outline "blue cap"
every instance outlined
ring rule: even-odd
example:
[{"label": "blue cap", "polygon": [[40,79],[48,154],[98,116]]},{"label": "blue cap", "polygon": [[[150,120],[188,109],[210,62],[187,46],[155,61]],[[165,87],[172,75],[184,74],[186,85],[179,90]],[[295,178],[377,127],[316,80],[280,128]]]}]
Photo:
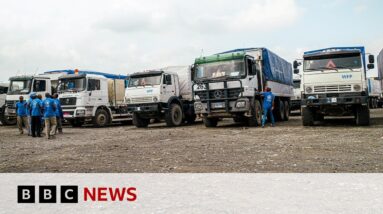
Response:
[{"label": "blue cap", "polygon": [[32,98],[36,97],[36,93],[35,92],[31,92],[29,95],[31,99]]}]

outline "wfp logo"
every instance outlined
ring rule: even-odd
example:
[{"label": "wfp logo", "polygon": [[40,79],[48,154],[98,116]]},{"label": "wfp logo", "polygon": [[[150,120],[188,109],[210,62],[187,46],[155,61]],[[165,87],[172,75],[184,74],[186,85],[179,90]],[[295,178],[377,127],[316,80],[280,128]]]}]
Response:
[{"label": "wfp logo", "polygon": [[351,79],[352,78],[352,74],[343,74],[341,75],[342,79]]}]

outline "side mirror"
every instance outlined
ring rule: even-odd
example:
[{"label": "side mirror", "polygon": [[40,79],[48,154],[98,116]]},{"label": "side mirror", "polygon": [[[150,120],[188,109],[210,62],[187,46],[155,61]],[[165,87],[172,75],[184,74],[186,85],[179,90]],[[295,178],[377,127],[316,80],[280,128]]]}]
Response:
[{"label": "side mirror", "polygon": [[294,69],[294,74],[299,74],[299,69],[297,68]]},{"label": "side mirror", "polygon": [[374,69],[374,64],[370,63],[372,64],[368,64],[367,67],[367,68],[371,70],[372,69]]},{"label": "side mirror", "polygon": [[[293,63],[293,68],[296,69],[302,64],[300,63],[299,62],[295,60]],[[295,74],[295,69],[294,72]]]},{"label": "side mirror", "polygon": [[375,63],[375,59],[374,55],[369,55],[368,58],[370,64],[371,64]]}]

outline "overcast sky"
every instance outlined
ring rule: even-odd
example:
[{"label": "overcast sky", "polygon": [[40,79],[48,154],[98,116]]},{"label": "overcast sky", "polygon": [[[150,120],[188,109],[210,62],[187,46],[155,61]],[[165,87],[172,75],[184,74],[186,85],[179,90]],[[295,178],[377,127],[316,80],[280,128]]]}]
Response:
[{"label": "overcast sky", "polygon": [[370,53],[377,55],[383,47],[383,0],[325,0],[321,1],[287,0],[197,0],[190,1],[172,0],[155,0],[151,1],[141,0],[32,0],[0,0],[0,81],[4,81],[15,74],[33,74],[51,70],[75,68],[122,74],[172,65],[191,65],[196,57],[236,48],[251,47],[267,47],[289,61],[302,56],[303,51],[313,49],[335,46],[364,45]]}]

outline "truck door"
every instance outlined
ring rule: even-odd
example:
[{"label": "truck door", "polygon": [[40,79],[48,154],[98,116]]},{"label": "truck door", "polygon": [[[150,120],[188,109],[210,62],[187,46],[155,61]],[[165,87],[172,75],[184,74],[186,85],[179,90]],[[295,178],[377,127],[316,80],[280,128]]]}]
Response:
[{"label": "truck door", "polygon": [[49,80],[45,79],[34,79],[33,82],[32,91],[39,95],[39,94],[42,95],[43,98],[45,98],[45,93],[50,93],[51,95],[51,90],[49,82]]},{"label": "truck door", "polygon": [[163,102],[167,102],[168,99],[172,96],[176,95],[175,79],[173,75],[169,74],[164,74],[163,79],[163,86],[164,98]]},{"label": "truck door", "polygon": [[88,81],[88,85],[87,89],[89,98],[88,99],[87,105],[93,106],[97,106],[102,105],[103,101],[104,102],[101,91],[101,81],[98,79],[93,79],[89,78]]},{"label": "truck door", "polygon": [[251,57],[246,59],[246,63],[248,74],[248,79],[247,77],[248,85],[247,84],[249,91],[254,91],[254,89],[258,90],[258,85],[259,87],[258,80],[257,82],[258,76],[256,70],[256,64],[255,60]]}]

